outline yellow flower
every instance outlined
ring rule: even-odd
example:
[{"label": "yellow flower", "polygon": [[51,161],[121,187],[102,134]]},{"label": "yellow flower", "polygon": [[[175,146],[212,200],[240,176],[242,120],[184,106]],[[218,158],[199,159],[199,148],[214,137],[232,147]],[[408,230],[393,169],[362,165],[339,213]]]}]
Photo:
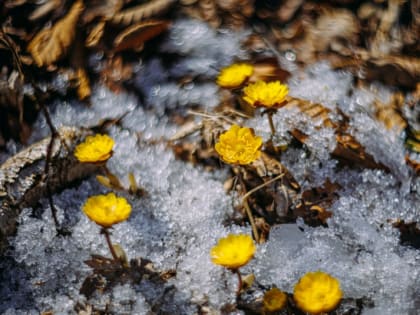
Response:
[{"label": "yellow flower", "polygon": [[255,107],[278,108],[282,106],[288,93],[288,86],[280,83],[280,81],[275,81],[267,83],[263,81],[257,81],[257,82],[250,84],[243,89],[244,94],[243,99],[252,106]]},{"label": "yellow flower", "polygon": [[109,193],[105,195],[99,195],[88,198],[82,208],[83,212],[93,221],[99,225],[106,228],[123,221],[127,219],[131,212],[131,206],[124,197],[118,197],[113,193]]},{"label": "yellow flower", "polygon": [[296,285],[294,289],[294,299],[298,307],[305,312],[312,314],[319,314],[331,311],[337,307],[342,297],[342,292],[340,288],[340,284],[338,280],[326,273],[319,271],[314,272],[309,272],[302,277]]},{"label": "yellow flower", "polygon": [[254,69],[252,65],[247,64],[243,63],[239,63],[237,64],[233,64],[229,66],[222,69],[216,81],[219,86],[226,88],[234,88],[238,87],[244,83],[252,74]]},{"label": "yellow flower", "polygon": [[262,144],[262,138],[254,135],[253,130],[245,127],[242,128],[237,125],[232,125],[229,130],[220,135],[219,142],[215,144],[215,149],[225,163],[246,165],[251,163],[260,157],[261,153],[260,148]]},{"label": "yellow flower", "polygon": [[280,310],[285,307],[285,306],[287,302],[287,295],[283,292],[277,288],[276,289],[275,287],[264,293],[263,302],[264,310],[270,312],[275,312]]},{"label": "yellow flower", "polygon": [[217,245],[212,248],[210,253],[212,261],[215,264],[223,266],[230,269],[235,270],[242,266],[246,265],[252,258],[255,252],[256,248],[252,239],[250,235],[244,234],[229,234],[226,238],[222,238],[219,240]]},{"label": "yellow flower", "polygon": [[114,140],[107,135],[98,134],[94,136],[87,136],[84,142],[76,146],[74,154],[77,159],[81,162],[93,163],[102,162],[107,160],[111,157],[114,144]]}]

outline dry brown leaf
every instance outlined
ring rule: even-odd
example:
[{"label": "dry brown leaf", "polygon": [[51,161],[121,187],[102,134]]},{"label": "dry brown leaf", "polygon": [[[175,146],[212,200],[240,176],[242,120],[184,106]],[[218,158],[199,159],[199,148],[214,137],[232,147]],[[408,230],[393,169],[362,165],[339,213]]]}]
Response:
[{"label": "dry brown leaf", "polygon": [[252,76],[249,78],[249,82],[255,82],[259,80],[268,81],[279,80],[285,82],[291,73],[284,69],[279,66],[277,58],[264,58],[266,59],[259,60],[253,65],[254,69]]},{"label": "dry brown leaf", "polygon": [[343,43],[355,44],[357,42],[359,30],[359,25],[356,18],[351,11],[344,9],[336,9],[338,10],[327,11],[317,19],[315,25],[311,25],[308,29],[305,39],[301,44],[300,51],[298,58],[303,61],[311,60],[314,54],[327,51],[332,48],[335,51],[334,45],[338,45],[340,50],[343,46]]},{"label": "dry brown leaf", "polygon": [[383,103],[376,99],[373,104],[376,110],[375,114],[377,119],[383,123],[387,129],[394,130],[398,133],[400,133],[407,127],[407,123],[401,114],[401,109],[404,103],[404,96],[400,93],[395,93],[391,99],[389,103]]},{"label": "dry brown leaf", "polygon": [[83,100],[87,98],[91,95],[90,82],[86,72],[83,68],[78,68],[76,72],[76,75],[78,80],[78,84],[77,93],[80,100]]},{"label": "dry brown leaf", "polygon": [[103,19],[102,21],[98,22],[96,26],[93,27],[93,28],[90,32],[85,42],[86,47],[93,47],[97,45],[103,36],[106,23]]},{"label": "dry brown leaf", "polygon": [[111,20],[112,23],[116,24],[131,25],[129,24],[140,22],[145,19],[150,18],[162,13],[167,10],[170,6],[176,2],[175,0],[155,0],[147,3],[139,5],[115,14]]},{"label": "dry brown leaf", "polygon": [[416,89],[416,85],[420,80],[420,58],[399,56],[395,55],[391,55],[387,56],[383,56],[379,58],[374,58],[372,57],[367,60],[364,65],[365,78],[370,81],[375,80],[379,80],[390,85],[396,85],[412,89]]},{"label": "dry brown leaf", "polygon": [[333,203],[338,197],[336,192],[342,187],[336,183],[332,183],[328,178],[325,183],[320,187],[313,188],[302,192],[300,201],[297,204],[293,212],[296,217],[302,217],[307,225],[313,226],[326,225],[326,220],[332,216],[332,212],[327,210]]},{"label": "dry brown leaf", "polygon": [[151,21],[141,22],[129,27],[124,30],[115,38],[114,43],[114,51],[117,52],[129,49],[140,50],[142,49],[144,43],[148,40],[160,34],[168,28],[169,22],[161,20],[163,21]]},{"label": "dry brown leaf", "polygon": [[390,32],[393,26],[397,24],[398,16],[399,18],[401,8],[404,2],[400,0],[389,0],[387,9],[380,15],[380,22],[376,31],[375,36],[370,46],[373,53],[389,53],[389,51],[383,51],[391,49]]},{"label": "dry brown leaf", "polygon": [[82,18],[84,23],[88,23],[99,17],[102,20],[108,20],[112,18],[116,13],[120,11],[124,4],[124,0],[90,0],[88,8],[85,11]]},{"label": "dry brown leaf", "polygon": [[32,12],[29,16],[29,20],[34,21],[43,17],[50,13],[50,12],[55,10],[61,5],[62,1],[60,0],[51,0],[44,3]]},{"label": "dry brown leaf", "polygon": [[80,0],[74,3],[67,15],[60,20],[51,28],[41,30],[32,40],[29,44],[27,49],[31,54],[36,63],[39,67],[51,65],[64,55],[71,44],[75,36],[76,26],[78,19],[84,8],[83,2]]}]

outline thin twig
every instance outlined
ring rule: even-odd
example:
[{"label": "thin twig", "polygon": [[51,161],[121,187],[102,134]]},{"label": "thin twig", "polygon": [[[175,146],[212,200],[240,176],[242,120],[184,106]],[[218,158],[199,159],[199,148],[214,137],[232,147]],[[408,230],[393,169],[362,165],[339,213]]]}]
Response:
[{"label": "thin twig", "polygon": [[252,194],[262,188],[276,181],[281,178],[286,174],[284,172],[276,177],[252,189],[245,194],[242,198],[245,200]]},{"label": "thin twig", "polygon": [[[207,118],[213,120],[221,119],[231,124],[236,124],[236,121],[227,117],[224,115],[214,114],[210,114],[202,112],[200,112],[192,110],[188,110],[187,113],[193,115],[202,117]],[[229,111],[242,118],[246,118],[247,119],[251,118],[251,117],[245,114],[238,111],[232,110]]]},{"label": "thin twig", "polygon": [[[54,144],[55,140],[58,136],[58,133],[52,121],[47,108],[44,103],[41,106],[43,112],[46,119],[47,124],[51,131],[51,138],[47,148],[47,151],[45,164],[44,173],[46,176],[46,184],[47,194],[48,200],[52,214],[57,233],[62,234],[63,230],[60,227],[57,216],[57,210],[54,204],[53,199],[51,188],[49,184],[50,170],[51,158]],[[37,95],[35,95],[35,100],[39,104]]]}]

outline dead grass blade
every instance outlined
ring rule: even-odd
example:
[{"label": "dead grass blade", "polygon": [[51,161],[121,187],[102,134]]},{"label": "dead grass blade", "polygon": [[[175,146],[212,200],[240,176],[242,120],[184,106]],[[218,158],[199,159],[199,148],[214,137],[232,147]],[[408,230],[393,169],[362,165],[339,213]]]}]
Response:
[{"label": "dead grass blade", "polygon": [[51,28],[40,31],[32,40],[29,44],[27,49],[31,54],[36,63],[39,67],[51,65],[64,55],[73,41],[75,34],[76,24],[84,8],[83,2],[80,0],[75,2],[66,16],[60,20]]},{"label": "dead grass blade", "polygon": [[95,25],[88,35],[86,40],[85,43],[86,47],[93,47],[97,45],[103,36],[106,23],[104,20],[102,20]]}]

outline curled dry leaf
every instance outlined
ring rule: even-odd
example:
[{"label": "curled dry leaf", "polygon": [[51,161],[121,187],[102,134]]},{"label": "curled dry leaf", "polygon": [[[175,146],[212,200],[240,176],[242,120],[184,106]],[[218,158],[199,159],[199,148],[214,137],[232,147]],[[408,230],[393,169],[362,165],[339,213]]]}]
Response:
[{"label": "curled dry leaf", "polygon": [[55,10],[60,6],[62,1],[60,0],[51,0],[44,3],[32,12],[29,16],[29,20],[34,21],[43,17],[50,13],[50,12]]},{"label": "curled dry leaf", "polygon": [[300,200],[296,204],[295,208],[293,210],[293,214],[297,217],[302,217],[307,225],[314,226],[325,225],[327,224],[326,220],[332,216],[332,212],[327,210],[333,203],[338,197],[337,192],[341,187],[340,184],[332,183],[328,178],[325,183],[320,187],[312,188],[302,192]]},{"label": "curled dry leaf", "polygon": [[366,60],[363,67],[365,74],[365,78],[370,81],[375,80],[379,80],[387,84],[400,86],[411,89],[415,89],[417,84],[420,80],[420,58],[399,56],[395,55],[391,55],[387,56],[384,56],[377,58],[372,57]]},{"label": "curled dry leaf", "polygon": [[314,26],[309,27],[308,32],[300,48],[301,54],[298,54],[299,59],[303,60],[311,58],[313,54],[320,52],[326,52],[336,44],[341,48],[342,47],[341,43],[355,44],[358,40],[359,26],[358,21],[351,11],[344,9],[339,9],[341,10],[328,11],[319,17]]},{"label": "curled dry leaf", "polygon": [[141,50],[145,42],[150,39],[160,34],[168,28],[170,22],[164,21],[148,21],[144,22],[141,22],[127,28],[123,31],[115,38],[114,43],[114,51],[118,52],[121,51],[131,49],[137,50]]},{"label": "curled dry leaf", "polygon": [[268,81],[280,80],[281,82],[285,82],[291,73],[284,69],[279,66],[277,58],[266,58],[258,61],[254,65],[253,63],[254,70],[252,75],[249,79],[250,82],[255,82],[259,80]]},{"label": "curled dry leaf", "polygon": [[389,51],[383,51],[385,47],[385,49],[390,51],[391,46],[390,39],[391,37],[390,32],[393,27],[396,23],[400,14],[401,7],[403,4],[403,2],[399,0],[389,0],[388,3],[388,8],[382,13],[380,17],[380,21],[373,40],[371,44],[371,51],[376,51],[386,53]]},{"label": "curled dry leaf", "polygon": [[366,50],[358,49],[355,54],[347,57],[342,56],[330,59],[333,69],[346,68],[351,70],[357,76],[368,81],[380,81],[388,85],[392,85],[415,90],[417,85],[420,80],[420,58],[407,56],[393,55],[383,55],[379,57],[375,56]]},{"label": "curled dry leaf", "polygon": [[74,3],[67,15],[56,23],[52,28],[41,30],[32,40],[29,44],[27,49],[31,54],[36,63],[40,67],[50,65],[55,62],[66,53],[67,50],[73,41],[75,34],[76,24],[84,8],[83,2],[80,0]]},{"label": "curled dry leaf", "polygon": [[124,10],[114,15],[110,22],[117,24],[129,25],[133,23],[141,22],[141,21],[155,16],[162,13],[167,10],[170,6],[176,2],[175,0],[155,0],[147,3],[136,6],[126,10]]}]

